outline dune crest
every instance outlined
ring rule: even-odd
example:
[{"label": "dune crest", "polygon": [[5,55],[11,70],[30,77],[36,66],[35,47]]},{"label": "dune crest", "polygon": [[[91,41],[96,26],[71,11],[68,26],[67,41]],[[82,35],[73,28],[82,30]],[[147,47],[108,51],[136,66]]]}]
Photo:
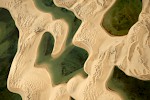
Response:
[{"label": "dune crest", "polygon": [[142,0],[143,4],[142,11],[139,16],[139,20],[131,27],[128,34],[124,36],[112,36],[106,32],[102,25],[103,18],[106,12],[112,7],[116,0],[54,0],[54,2],[57,6],[65,8],[73,12],[78,18],[82,20],[82,24],[77,31],[72,41],[74,45],[83,48],[88,51],[89,55],[84,65],[84,71],[89,75],[86,78],[79,74],[70,79],[66,84],[52,85],[52,80],[50,75],[47,70],[47,64],[37,65],[35,64],[38,52],[38,47],[40,43],[42,37],[45,32],[50,32],[53,36],[55,41],[54,48],[51,55],[55,58],[61,54],[65,45],[69,29],[68,24],[62,19],[54,20],[53,15],[48,13],[43,12],[38,10],[32,0],[0,0],[0,7],[5,8],[9,10],[19,30],[19,37],[18,50],[11,66],[7,84],[9,90],[16,93],[20,94],[24,100],[70,100],[70,97],[72,97],[76,100],[123,100],[119,94],[109,90],[106,86],[107,81],[113,70],[116,65],[124,72],[128,75],[143,80],[150,80],[150,53],[149,55],[150,47],[150,0]]}]

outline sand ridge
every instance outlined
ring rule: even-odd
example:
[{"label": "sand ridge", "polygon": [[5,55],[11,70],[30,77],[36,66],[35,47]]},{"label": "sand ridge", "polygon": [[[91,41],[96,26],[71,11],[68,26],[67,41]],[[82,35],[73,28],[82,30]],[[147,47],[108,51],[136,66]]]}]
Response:
[{"label": "sand ridge", "polygon": [[148,52],[150,49],[149,29],[150,25],[150,6],[149,8],[150,2],[149,0],[143,0],[143,9],[136,24],[132,26],[127,36],[121,36],[123,37],[109,35],[104,29],[101,24],[105,13],[109,10],[116,0],[54,0],[54,3],[58,6],[66,8],[74,12],[77,17],[82,20],[82,23],[75,35],[73,39],[73,44],[82,48],[88,51],[89,56],[84,66],[84,71],[88,74],[88,78],[84,78],[80,75],[78,75],[69,80],[68,84],[62,84],[53,87],[51,84],[51,78],[47,70],[46,64],[41,66],[43,67],[37,68],[35,62],[37,55],[37,49],[43,34],[47,31],[52,33],[55,40],[54,49],[52,53],[53,56],[56,57],[62,52],[67,37],[68,31],[68,26],[65,21],[61,19],[57,20],[53,20],[53,15],[39,11],[35,6],[32,0],[0,0],[0,6],[9,10],[19,30],[19,41],[18,50],[11,67],[8,79],[8,89],[13,92],[19,93],[25,100],[69,100],[71,95],[75,100],[120,100],[122,99],[117,93],[113,92],[106,88],[106,83],[115,65],[116,65],[123,71],[128,75],[144,80],[150,80],[150,73],[149,69],[150,65],[150,55]]}]

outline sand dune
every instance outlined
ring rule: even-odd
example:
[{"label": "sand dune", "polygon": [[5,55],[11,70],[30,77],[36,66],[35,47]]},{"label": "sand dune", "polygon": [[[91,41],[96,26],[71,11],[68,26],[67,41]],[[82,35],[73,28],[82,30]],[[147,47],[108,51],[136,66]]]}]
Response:
[{"label": "sand dune", "polygon": [[43,34],[46,32],[50,32],[53,36],[55,40],[54,47],[52,54],[53,57],[56,58],[63,52],[68,34],[69,29],[67,23],[62,19],[54,19],[52,14],[45,13],[38,10],[32,0],[0,0],[0,6],[9,10],[19,30],[19,41],[18,50],[12,64],[9,75],[7,84],[10,91],[20,94],[24,100],[70,100],[70,97],[72,97],[76,100],[122,100],[121,96],[114,92],[106,88],[106,83],[115,65],[128,75],[143,80],[150,80],[150,53],[149,55],[150,47],[150,40],[149,36],[150,28],[150,0],[143,0],[143,6],[142,11],[137,22],[133,25],[129,31],[128,35],[122,36],[112,36],[103,29],[102,25],[102,21],[105,14],[112,6],[116,0],[54,0],[54,3],[58,6],[66,8],[74,13],[78,18],[82,20],[82,24],[77,31],[72,41],[74,45],[82,48],[88,51],[89,55],[84,65],[84,71],[89,75],[86,78],[79,74],[70,79],[67,83],[57,85],[53,85],[53,83],[46,64],[36,65],[36,60],[38,53],[38,47],[42,38]]}]

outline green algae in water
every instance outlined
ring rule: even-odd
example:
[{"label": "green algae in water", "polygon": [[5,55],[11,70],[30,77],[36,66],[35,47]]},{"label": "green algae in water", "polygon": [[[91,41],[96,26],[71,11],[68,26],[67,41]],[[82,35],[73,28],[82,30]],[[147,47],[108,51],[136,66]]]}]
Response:
[{"label": "green algae in water", "polygon": [[[88,53],[84,50],[78,47],[76,47],[72,45],[70,46],[68,46],[63,53],[59,58],[55,59],[55,62],[54,59],[52,63],[50,60],[51,67],[55,67],[56,68],[52,68],[52,76],[56,78],[52,79],[55,81],[53,82],[57,84],[60,83],[62,80],[62,82],[66,82],[72,77],[78,73],[82,73],[84,74],[83,68],[84,64],[84,63],[86,60],[88,56]],[[55,72],[53,70],[56,69]]]},{"label": "green algae in water", "polygon": [[75,99],[71,97],[71,100],[75,100]]},{"label": "green algae in water", "polygon": [[[34,0],[35,5],[36,3],[37,8],[45,12],[47,12],[51,13],[54,17],[54,19],[63,19],[68,23],[69,27],[69,33],[66,42],[66,46],[65,51],[62,53],[63,54],[56,59],[53,59],[49,53],[49,55],[45,55],[44,53],[45,51],[44,47],[45,48],[48,46],[44,46],[44,38],[42,38],[42,40],[39,46],[39,54],[37,60],[37,64],[47,63],[49,67],[50,71],[50,72],[52,75],[52,79],[54,84],[58,84],[66,82],[77,73],[81,73],[86,76],[86,75],[83,70],[83,67],[84,63],[88,56],[88,53],[84,50],[78,47],[72,45],[72,39],[77,30],[81,24],[81,20],[77,19],[77,17],[70,11],[64,8],[57,7],[53,2],[52,0]],[[53,48],[53,45],[51,44],[52,47],[49,48]],[[52,40],[52,37],[50,36],[48,37],[51,37]],[[48,34],[50,35],[52,34]],[[49,51],[48,49],[47,51]]]},{"label": "green algae in water", "polygon": [[[74,35],[81,23],[81,21],[74,16],[73,13],[63,8],[56,7],[53,3],[52,0],[35,0],[35,2],[38,8],[46,12],[48,12],[52,13],[55,19],[59,19],[63,18],[64,19],[68,22],[70,29],[69,35],[67,41],[67,45],[66,49],[62,55],[58,58],[57,59],[45,58],[45,61],[42,62],[48,62],[46,63],[50,66],[48,67],[53,67],[53,73],[52,73],[54,84],[59,84],[63,82],[66,82],[77,73],[82,72],[83,74],[83,68],[76,70],[76,66],[75,68],[73,68],[76,64],[73,64],[81,57],[74,57],[73,61],[72,63],[71,59],[66,59],[67,56],[71,57],[70,53],[72,49],[74,52],[73,46],[69,46]],[[142,7],[142,5],[141,0],[117,0],[117,1],[113,7],[107,12],[105,16],[102,24],[105,29],[110,33],[113,35],[126,35],[128,32],[131,26],[138,20],[138,16],[141,11]],[[121,71],[117,68],[116,67],[113,73],[108,82],[108,87],[112,90],[118,92],[124,99],[125,100],[149,100],[149,91],[150,85],[149,87],[149,82],[138,80],[134,78],[127,76]],[[72,66],[67,68],[67,64],[68,65]],[[86,56],[82,58],[86,60]],[[81,65],[79,64],[77,62],[77,65]],[[76,59],[75,61],[74,63],[74,59]],[[63,61],[67,61],[67,63],[65,62]],[[81,62],[82,63],[85,61]]]},{"label": "green algae in water", "polygon": [[20,95],[18,95],[14,93],[12,93],[9,91],[8,90],[6,87],[4,90],[3,88],[3,92],[0,92],[0,100],[22,100]]},{"label": "green algae in water", "polygon": [[107,86],[112,90],[116,92],[122,96],[123,98],[123,100],[149,100],[150,96],[149,93],[150,95],[150,81],[145,81],[139,80],[135,78],[125,75],[125,73],[121,71],[118,67],[115,67],[114,71],[113,71],[112,75],[108,81]]},{"label": "green algae in water", "polygon": [[134,24],[138,21],[138,17],[142,9],[142,4],[141,0],[117,0],[116,2],[105,15],[103,21],[102,25],[106,30],[106,31],[112,35],[122,36],[123,35],[127,35],[129,30],[133,25]]},{"label": "green algae in water", "polygon": [[38,55],[36,62],[38,64],[42,63],[48,59],[52,58],[51,55],[51,54],[53,50],[54,44],[54,39],[52,35],[50,34],[52,33],[47,32],[43,34],[41,41],[39,46]]},{"label": "green algae in water", "polygon": [[[39,64],[46,63],[48,65],[49,71],[52,77],[53,83],[54,85],[67,82],[68,80],[78,73],[82,73],[81,74],[86,76],[83,69],[84,63],[86,60],[88,56],[88,54],[85,50],[75,46],[71,44],[66,46],[66,47],[63,53],[57,58],[52,58],[51,55],[54,44],[54,40],[51,34],[47,32],[43,35],[41,42],[39,46],[38,52],[38,57],[36,61],[38,65]],[[47,54],[46,55],[46,50],[49,53]],[[49,42],[51,43],[48,43]]]},{"label": "green algae in water", "polygon": [[12,93],[9,91],[8,92],[7,85],[7,80],[8,76],[12,61],[14,57],[17,50],[18,39],[19,37],[19,32],[15,25],[15,23],[10,14],[8,10],[1,8],[0,9],[0,100],[21,100],[21,98],[18,94]]},{"label": "green algae in water", "polygon": [[67,45],[72,42],[72,39],[77,30],[81,24],[81,20],[77,19],[77,18],[74,14],[74,13],[64,8],[58,7],[53,3],[53,0],[34,0],[34,2],[37,8],[42,11],[49,13],[51,13],[54,17],[52,18],[57,19],[64,19],[67,23],[69,26],[69,32],[68,37],[66,41],[66,45]]},{"label": "green algae in water", "polygon": [[65,76],[66,76],[79,69],[83,67],[84,63],[87,58],[88,55],[86,51],[78,47],[72,46],[73,47],[69,47],[68,49],[72,49],[65,55],[64,55],[63,59],[59,66],[62,66],[62,75]]},{"label": "green algae in water", "polygon": [[42,0],[42,1],[45,6],[54,7],[55,7],[55,6],[53,2],[53,0]]}]

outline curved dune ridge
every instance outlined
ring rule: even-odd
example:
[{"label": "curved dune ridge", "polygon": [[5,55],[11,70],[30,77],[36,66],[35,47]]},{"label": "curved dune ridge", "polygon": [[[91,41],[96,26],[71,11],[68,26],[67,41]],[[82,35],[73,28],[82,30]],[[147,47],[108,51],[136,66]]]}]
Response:
[{"label": "curved dune ridge", "polygon": [[[19,36],[18,49],[12,63],[7,82],[7,86],[10,91],[15,93],[19,93],[24,100],[69,100],[73,99],[78,100],[123,100],[123,97],[118,93],[107,88],[106,85],[111,74],[113,72],[114,66],[118,66],[125,74],[136,78],[142,80],[150,80],[150,53],[149,55],[150,47],[150,6],[150,0],[142,0],[142,10],[139,16],[138,20],[129,30],[128,34],[124,36],[112,36],[103,28],[102,23],[106,13],[110,10],[113,5],[115,4],[116,0],[54,0],[55,5],[65,8],[73,12],[77,18],[81,20],[82,22],[72,39],[72,43],[68,44],[66,42],[70,32],[69,25],[66,20],[57,18],[54,17],[52,13],[43,12],[36,8],[34,1],[30,0],[0,0],[0,7],[4,8],[10,11],[11,14],[19,31]],[[75,70],[70,69],[67,66],[71,64],[68,64],[65,68],[68,68],[65,71],[70,73],[62,73],[64,74],[59,76],[60,72],[60,66],[57,67],[57,62],[49,65],[46,63],[47,59],[57,60],[64,53],[66,52],[65,59],[63,59],[69,62],[73,59],[72,61],[75,61],[75,65],[70,66],[75,68]],[[48,49],[48,53],[44,52],[46,53],[42,60],[38,59],[40,52],[39,48],[45,34],[51,34],[50,43],[49,45],[54,45]],[[76,49],[73,53],[73,51],[67,52],[66,47],[67,48],[71,48],[70,45],[88,52],[88,58],[85,52],[86,57],[80,56],[83,52],[80,53],[81,50]],[[64,81],[63,76],[72,74],[76,69],[77,72],[68,78]],[[79,65],[76,60],[80,58],[82,58],[81,61],[86,61]],[[53,69],[59,72],[59,74],[53,73]],[[81,70],[83,66],[83,69],[80,74],[77,70]],[[72,54],[76,53],[74,57],[68,55]],[[56,81],[61,77],[61,81]],[[50,6],[52,4],[46,3]],[[66,61],[59,61],[64,63]]]}]

